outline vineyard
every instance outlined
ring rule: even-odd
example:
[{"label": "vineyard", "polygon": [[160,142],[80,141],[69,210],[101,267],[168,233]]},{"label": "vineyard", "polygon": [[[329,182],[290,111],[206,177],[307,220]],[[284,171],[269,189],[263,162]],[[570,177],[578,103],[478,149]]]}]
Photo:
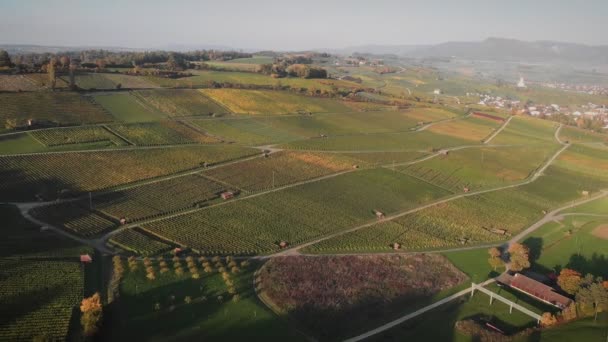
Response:
[{"label": "vineyard", "polygon": [[54,199],[59,196],[99,190],[182,171],[189,170],[246,157],[255,154],[256,150],[234,146],[195,146],[164,148],[156,148],[122,151],[68,152],[64,153],[0,157],[0,191],[2,200],[33,200],[38,197]]},{"label": "vineyard", "polygon": [[158,240],[148,235],[136,228],[124,230],[111,237],[108,242],[124,250],[145,256],[156,255],[166,252],[172,249],[173,246],[164,242]]},{"label": "vineyard", "polygon": [[90,203],[83,201],[81,202],[68,202],[40,207],[35,208],[31,212],[32,215],[40,220],[62,228],[67,231],[83,237],[92,237],[100,235],[113,229],[119,224],[93,212],[86,206]]},{"label": "vineyard", "polygon": [[203,89],[202,93],[234,113],[251,114],[282,114],[304,112],[341,112],[352,111],[348,107],[337,101],[319,98],[301,96],[286,92],[258,90],[222,89]]},{"label": "vineyard", "polygon": [[90,126],[88,127],[78,127],[62,128],[34,131],[29,133],[39,142],[48,147],[95,142],[107,142],[115,146],[121,146],[126,145],[125,141],[110,132],[102,126]]},{"label": "vineyard", "polygon": [[81,96],[76,93],[64,92],[50,93],[52,92],[25,92],[23,93],[0,93],[0,121],[4,125],[5,121],[10,120],[16,120],[16,126],[25,126],[30,118],[35,123],[49,125],[75,125],[107,122],[112,120],[112,117],[105,112],[101,107],[92,103],[87,97]]},{"label": "vineyard", "polygon": [[231,165],[210,170],[205,172],[205,176],[231,185],[239,189],[247,191],[259,191],[307,180],[342,171],[352,169],[357,162],[346,157],[336,154],[303,153],[297,152],[279,152],[265,157],[242,162],[237,165]]},{"label": "vineyard", "polygon": [[415,152],[374,152],[352,153],[344,152],[340,154],[356,160],[360,163],[374,166],[389,165],[410,162],[429,155],[423,152]]},{"label": "vineyard", "polygon": [[123,218],[130,222],[153,217],[166,213],[170,213],[185,209],[190,209],[207,205],[211,201],[219,198],[220,193],[225,190],[225,186],[214,182],[199,175],[194,174],[123,190],[102,195],[93,199],[94,208],[118,221]]},{"label": "vineyard", "polygon": [[462,192],[464,188],[479,189],[495,187],[523,180],[528,177],[545,161],[555,152],[550,149],[532,146],[527,147],[477,148],[471,148],[453,151],[446,155],[442,155],[417,164],[403,166],[396,169],[407,174],[420,178],[447,189],[458,192]]},{"label": "vineyard", "polygon": [[170,145],[200,143],[205,143],[218,142],[214,138],[204,135],[181,123],[173,121],[164,121],[160,122],[141,123],[123,124],[115,124],[106,126],[119,136],[124,138],[129,142],[138,146],[147,146]]},{"label": "vineyard", "polygon": [[184,116],[207,115],[217,113],[227,113],[226,109],[220,106],[204,95],[200,91],[183,89],[181,90],[166,89],[164,90],[144,90],[133,92],[133,95],[139,98],[153,106],[159,111],[173,117],[180,116]]},{"label": "vineyard", "polygon": [[556,143],[554,136],[557,124],[553,122],[529,118],[520,116],[515,116],[510,122],[492,141],[492,144],[518,144],[522,145],[539,144],[551,145]]},{"label": "vineyard", "polygon": [[300,141],[290,142],[280,146],[286,148],[300,150],[341,151],[364,151],[368,152],[379,151],[389,151],[393,152],[400,151],[431,151],[451,147],[472,144],[470,140],[462,139],[451,136],[437,134],[426,130],[419,132],[391,133],[368,135],[339,136],[322,138],[322,137]]},{"label": "vineyard", "polygon": [[448,194],[445,191],[407,176],[387,170],[377,169],[351,173],[252,198],[148,224],[143,224],[142,228],[205,254],[259,254],[279,250],[279,241],[286,241],[292,246],[324,235],[375,219],[374,210],[380,210],[387,215],[419,205]]},{"label": "vineyard", "polygon": [[288,141],[300,139],[303,137],[292,134],[291,133],[273,126],[264,120],[250,119],[236,119],[214,120],[194,120],[190,122],[199,127],[206,132],[222,138],[228,141],[249,145],[262,145],[266,143]]},{"label": "vineyard", "polygon": [[39,89],[39,88],[34,81],[30,79],[23,75],[0,75],[0,91],[12,91],[16,92],[21,91],[34,91]]},{"label": "vineyard", "polygon": [[589,130],[582,129],[568,126],[564,126],[560,132],[560,139],[566,141],[573,143],[604,143],[608,142],[608,135],[596,133]]},{"label": "vineyard", "polygon": [[53,340],[66,340],[74,307],[79,306],[83,291],[83,278],[79,262],[74,257],[74,261],[19,260],[15,259],[0,259],[0,340],[7,341],[31,341],[41,337]]},{"label": "vineyard", "polygon": [[474,117],[467,117],[467,118],[445,122],[439,123],[427,128],[432,132],[453,137],[478,142],[476,141],[481,141],[489,135],[500,126],[500,123],[490,120],[482,119]]},{"label": "vineyard", "polygon": [[430,123],[431,122],[449,119],[458,117],[460,115],[440,108],[415,108],[406,112],[408,117],[417,121],[418,122]]}]

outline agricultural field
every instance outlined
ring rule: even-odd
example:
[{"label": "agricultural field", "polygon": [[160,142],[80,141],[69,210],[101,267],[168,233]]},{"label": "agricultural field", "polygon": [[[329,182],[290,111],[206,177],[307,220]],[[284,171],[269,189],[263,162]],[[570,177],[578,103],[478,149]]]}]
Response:
[{"label": "agricultural field", "polygon": [[[303,139],[304,137],[275,126],[273,122],[256,118],[231,118],[233,119],[193,120],[189,122],[209,134],[223,140],[240,144],[252,146],[257,146],[275,142],[289,141]],[[298,119],[293,117],[284,119]]]},{"label": "agricultural field", "polygon": [[477,147],[451,151],[446,155],[442,155],[419,163],[397,167],[396,170],[425,180],[455,192],[462,192],[464,188],[475,190],[501,186],[523,180],[531,176],[537,168],[543,164],[555,152],[549,148],[530,146],[524,147]]},{"label": "agricultural field", "polygon": [[147,80],[162,87],[166,87],[170,88],[177,87],[187,88],[194,87],[210,87],[213,83],[241,85],[265,86],[269,87],[286,86],[299,89],[302,88],[307,89],[330,90],[334,87],[355,89],[360,87],[358,83],[337,80],[321,79],[285,78],[277,79],[270,76],[256,73],[245,72],[207,71],[191,70],[194,76],[175,79],[165,78],[153,76],[145,76]]},{"label": "agricultural field", "polygon": [[113,229],[118,225],[118,221],[113,221],[90,210],[88,201],[81,201],[77,202],[67,202],[34,208],[31,212],[33,216],[45,222],[61,228],[70,233],[83,237],[92,237],[100,235]]},{"label": "agricultural field", "polygon": [[608,150],[598,148],[583,146],[571,146],[568,150],[561,154],[555,163],[555,166],[562,168],[571,172],[579,174],[586,177],[608,182],[608,160]]},{"label": "agricultural field", "polygon": [[165,119],[166,116],[155,108],[149,105],[144,104],[141,100],[129,93],[121,93],[103,94],[91,95],[94,102],[100,105],[113,116],[115,120],[128,123],[141,122],[157,121]]},{"label": "agricultural field", "polygon": [[360,163],[372,166],[379,166],[386,165],[390,167],[394,164],[401,164],[415,161],[416,160],[428,156],[428,153],[415,151],[407,151],[405,152],[341,152],[340,154],[351,158],[358,161]]},{"label": "agricultural field", "polygon": [[90,101],[87,97],[71,92],[25,92],[21,93],[0,93],[0,120],[3,128],[11,121],[15,121],[10,126],[22,127],[27,125],[27,120],[32,120],[34,124],[46,126],[59,126],[88,124],[108,122],[112,120],[111,116],[99,106]]},{"label": "agricultural field", "polygon": [[287,151],[270,154],[266,157],[254,159],[237,164],[212,169],[203,173],[206,177],[216,180],[240,190],[250,192],[270,189],[335,173],[351,170],[357,162],[347,157],[336,154],[325,154]]},{"label": "agricultural field", "polygon": [[134,187],[94,197],[92,201],[94,209],[118,221],[123,218],[130,222],[174,212],[184,209],[190,209],[207,205],[218,199],[221,193],[225,190],[226,186],[210,180],[198,174],[194,174]]},{"label": "agricultural field", "polygon": [[100,142],[104,142],[114,146],[122,146],[127,145],[127,142],[110,132],[102,126],[90,126],[86,127],[73,127],[34,131],[29,133],[32,137],[45,146],[49,147],[87,143]]},{"label": "agricultural field", "polygon": [[29,91],[33,91],[41,89],[34,81],[28,78],[24,75],[0,75],[0,92],[10,92]]},{"label": "agricultural field", "polygon": [[107,128],[121,138],[133,145],[140,146],[175,145],[181,144],[208,143],[219,142],[213,138],[196,131],[190,127],[181,123],[173,121],[162,121],[160,122],[118,124],[108,125]]},{"label": "agricultural field", "polygon": [[429,152],[451,147],[475,144],[472,140],[458,138],[453,136],[442,135],[425,130],[426,131],[394,133],[388,133],[368,135],[331,136],[291,142],[279,146],[287,149],[304,150],[358,152],[372,152],[376,151],[387,152]]},{"label": "agricultural field", "polygon": [[438,123],[429,127],[428,130],[438,134],[477,142],[478,141],[482,141],[500,126],[500,123],[493,120],[483,119],[471,116],[466,118]]},{"label": "agricultural field", "polygon": [[109,240],[110,244],[128,252],[132,252],[139,255],[147,256],[161,254],[172,249],[172,245],[159,240],[136,228],[124,230],[112,236]]},{"label": "agricultural field", "polygon": [[242,158],[258,152],[256,150],[234,146],[217,146],[197,146],[142,149],[119,151],[68,152],[59,154],[48,154],[9,156],[0,157],[0,187],[2,200],[33,200],[37,198],[55,199],[61,196],[104,189],[177,172],[199,168]]},{"label": "agricultural field", "polygon": [[463,114],[457,114],[453,112],[440,108],[435,108],[432,107],[428,108],[414,108],[407,111],[407,116],[419,122],[427,123],[455,118]]},{"label": "agricultural field", "polygon": [[359,256],[275,258],[266,263],[259,272],[259,280],[262,297],[280,312],[297,322],[303,329],[321,341],[330,341],[339,340],[378,325],[395,315],[404,312],[409,307],[428,300],[439,292],[461,284],[467,277],[440,255],[423,254],[404,256]]},{"label": "agricultural field", "polygon": [[569,126],[564,126],[560,132],[560,139],[567,141],[571,143],[604,143],[608,142],[608,134],[602,134],[583,129],[573,127]]},{"label": "agricultural field", "polygon": [[230,112],[224,107],[219,105],[197,90],[183,89],[165,89],[161,90],[142,90],[134,92],[132,94],[155,108],[159,111],[172,117],[205,115],[225,113]]},{"label": "agricultural field", "polygon": [[302,96],[287,92],[260,90],[220,89],[202,89],[202,93],[229,110],[234,113],[247,114],[278,114],[318,112],[343,112],[352,110],[338,101],[327,99]]},{"label": "agricultural field", "polygon": [[[161,261],[152,259],[150,264],[155,274],[155,280],[147,280],[145,266],[139,262],[137,269],[132,272],[124,260],[125,275],[120,283],[119,291],[121,300],[113,303],[112,308],[120,312],[121,316],[112,316],[109,322],[110,326],[121,326],[121,329],[106,329],[104,339],[109,341],[146,340],[158,338],[187,341],[198,340],[240,341],[246,335],[258,340],[287,340],[297,342],[307,341],[302,335],[290,327],[289,323],[277,316],[258,300],[252,288],[254,270],[260,265],[238,263],[237,272],[232,274],[228,262],[207,260],[199,261],[196,257],[188,268],[186,261],[175,262],[168,259],[164,260],[170,267],[163,273],[159,265]],[[202,264],[207,264],[209,272],[205,272]],[[221,273],[221,268],[227,268],[229,272]],[[197,275],[195,279],[193,270]]]},{"label": "agricultural field", "polygon": [[[23,75],[34,84],[34,85],[40,89],[51,89],[50,84],[49,77],[47,73],[30,73],[30,74]],[[60,77],[56,79],[55,89],[65,89],[69,87],[69,83]]]},{"label": "agricultural field", "polygon": [[603,217],[580,215],[567,215],[555,221],[547,223],[524,239],[524,243],[530,246],[534,256],[534,268],[543,273],[558,272],[563,268],[569,268],[577,270],[584,274],[591,273],[598,276],[608,277],[608,261],[604,253],[608,238],[608,216]]},{"label": "agricultural field", "polygon": [[82,297],[84,283],[80,264],[76,256],[72,261],[0,259],[0,339],[6,341],[31,341],[40,338],[55,340],[63,340],[67,339],[74,308],[79,304]]},{"label": "agricultural field", "polygon": [[554,122],[537,119],[521,116],[515,116],[510,122],[492,141],[491,143],[497,145],[505,144],[528,145],[532,144],[545,145],[549,145],[556,144],[557,142],[554,137],[558,124]]},{"label": "agricultural field", "polygon": [[279,250],[279,241],[285,241],[292,245],[296,245],[326,234],[367,222],[375,219],[374,210],[379,210],[387,215],[425,203],[446,195],[446,191],[415,179],[389,170],[377,169],[350,173],[249,199],[242,200],[161,221],[143,225],[142,228],[176,243],[188,246],[201,253],[208,254],[260,254]]}]

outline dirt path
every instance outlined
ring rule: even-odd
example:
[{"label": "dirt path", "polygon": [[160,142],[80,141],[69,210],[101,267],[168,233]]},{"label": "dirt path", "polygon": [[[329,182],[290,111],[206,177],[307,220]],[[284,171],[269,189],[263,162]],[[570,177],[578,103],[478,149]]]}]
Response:
[{"label": "dirt path", "polygon": [[487,144],[497,136],[510,122],[513,118],[513,116],[512,116],[508,118],[493,134],[484,141],[484,144]]}]

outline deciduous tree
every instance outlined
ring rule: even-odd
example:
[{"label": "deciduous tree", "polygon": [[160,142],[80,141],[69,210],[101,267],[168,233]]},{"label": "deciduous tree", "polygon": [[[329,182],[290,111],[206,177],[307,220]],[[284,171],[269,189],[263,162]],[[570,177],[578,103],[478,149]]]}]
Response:
[{"label": "deciduous tree", "polygon": [[488,260],[489,263],[493,268],[495,270],[499,267],[505,266],[504,265],[504,263],[501,257],[502,253],[497,247],[493,247],[488,250],[490,257]]},{"label": "deciduous tree", "polygon": [[95,293],[94,295],[88,298],[83,299],[81,303],[80,309],[82,313],[81,322],[84,332],[85,336],[92,336],[98,331],[102,316],[102,308],[101,299],[99,293]]},{"label": "deciduous tree", "polygon": [[520,271],[530,267],[529,254],[529,248],[522,244],[518,243],[514,243],[510,245],[508,250],[510,262],[509,269],[513,271]]},{"label": "deciduous tree", "polygon": [[568,293],[572,295],[576,294],[576,293],[580,288],[582,277],[580,273],[571,269],[565,268],[561,270],[561,271],[558,277],[557,282],[561,289]]}]

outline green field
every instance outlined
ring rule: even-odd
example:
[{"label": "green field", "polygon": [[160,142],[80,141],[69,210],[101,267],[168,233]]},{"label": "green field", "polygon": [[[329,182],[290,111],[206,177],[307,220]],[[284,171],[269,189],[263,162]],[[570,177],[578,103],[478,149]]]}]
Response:
[{"label": "green field", "polygon": [[[236,274],[227,273],[239,297],[238,302],[234,300],[216,267],[212,267],[212,273],[203,273],[200,262],[194,261],[200,272],[200,279],[193,279],[184,261],[180,262],[186,273],[182,276],[175,275],[172,266],[168,273],[160,274],[157,260],[151,266],[156,270],[157,278],[152,281],[146,279],[143,265],[139,265],[139,270],[134,272],[127,270],[120,287],[120,301],[112,304],[112,311],[119,313],[111,318],[112,325],[119,324],[122,329],[107,329],[105,339],[110,341],[123,340],[147,340],[152,339],[180,341],[203,340],[242,341],[244,335],[255,341],[276,340],[305,341],[302,336],[290,328],[288,323],[275,315],[263,304],[258,300],[251,287],[255,265],[240,268],[240,272]],[[190,303],[185,302],[186,297],[191,299]],[[174,263],[167,260],[170,267]]]},{"label": "green field", "polygon": [[131,144],[139,146],[175,145],[182,144],[187,144],[211,142],[216,142],[216,140],[200,133],[186,125],[173,121],[163,121],[161,122],[138,123],[124,124],[119,124],[107,125],[108,129]]},{"label": "green field", "polygon": [[37,141],[48,147],[88,143],[105,143],[109,145],[120,146],[126,145],[125,141],[101,126],[90,126],[88,127],[60,128],[56,129],[35,131],[29,134],[37,140]]},{"label": "green field", "polygon": [[115,117],[116,120],[123,122],[143,122],[163,120],[166,116],[151,106],[145,106],[133,95],[126,93],[118,93],[114,94],[94,95],[93,100],[104,108]]},{"label": "green field", "polygon": [[491,143],[496,145],[505,144],[523,144],[527,145],[534,144],[544,145],[545,144],[549,145],[557,143],[554,137],[554,134],[557,127],[557,124],[553,122],[526,117],[518,116],[513,118],[507,126],[493,139]]},{"label": "green field", "polygon": [[564,126],[560,132],[560,139],[568,141],[572,143],[604,143],[608,142],[608,135],[604,134],[601,134],[587,130],[582,129],[569,126]]}]

